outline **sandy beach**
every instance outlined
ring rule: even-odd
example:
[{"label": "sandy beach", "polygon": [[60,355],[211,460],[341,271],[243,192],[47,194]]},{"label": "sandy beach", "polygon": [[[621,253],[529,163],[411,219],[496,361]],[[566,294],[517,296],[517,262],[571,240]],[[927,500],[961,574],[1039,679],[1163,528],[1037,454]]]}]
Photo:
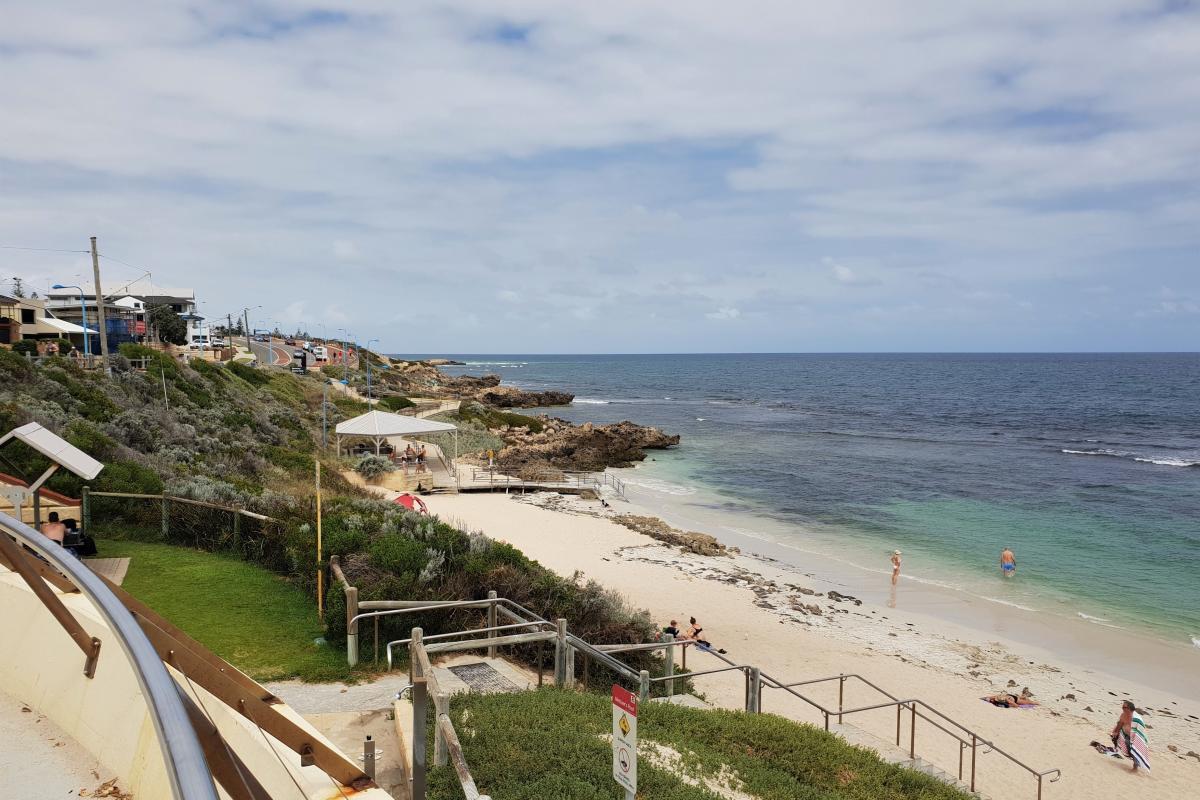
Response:
[{"label": "sandy beach", "polygon": [[[510,543],[554,571],[568,576],[577,571],[624,595],[635,606],[648,609],[661,624],[697,616],[710,640],[740,663],[756,665],[777,678],[790,682],[857,672],[897,696],[920,698],[1037,770],[1062,769],[1062,780],[1044,787],[1044,798],[1091,798],[1126,795],[1160,798],[1193,797],[1200,771],[1200,703],[1181,692],[1165,691],[1064,661],[1054,650],[1020,643],[928,615],[856,598],[830,599],[834,584],[748,550],[731,556],[699,556],[680,552],[611,521],[598,503],[544,494],[524,496],[486,495],[435,496],[428,499],[430,511],[448,521]],[[1103,758],[1088,747],[1090,740],[1105,740],[1125,697],[1134,697],[1150,728],[1153,774],[1130,774],[1127,762]],[[997,754],[978,750],[977,789],[991,798],[1036,797],[1036,779]],[[917,753],[952,774],[958,771],[959,746],[927,723],[917,722]],[[696,678],[697,689],[715,706],[742,707],[744,686],[739,672]],[[821,725],[820,713],[779,690],[766,689],[762,710]],[[845,720],[885,741],[895,738],[895,710],[868,711]],[[1029,687],[1041,706],[1023,710],[998,709],[979,698],[1010,687]],[[846,708],[877,703],[885,698],[852,681],[846,685]],[[807,692],[813,700],[837,707],[837,681]],[[694,671],[723,666],[715,658],[692,651],[687,666]]]}]

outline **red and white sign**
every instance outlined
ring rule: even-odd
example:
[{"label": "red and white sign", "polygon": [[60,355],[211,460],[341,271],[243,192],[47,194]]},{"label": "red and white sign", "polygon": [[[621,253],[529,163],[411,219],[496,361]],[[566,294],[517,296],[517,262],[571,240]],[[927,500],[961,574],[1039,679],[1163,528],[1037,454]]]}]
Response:
[{"label": "red and white sign", "polygon": [[637,711],[638,699],[636,695],[615,684],[612,688],[613,731],[612,736],[613,758],[613,776],[615,781],[623,787],[631,797],[636,793],[637,783]]}]

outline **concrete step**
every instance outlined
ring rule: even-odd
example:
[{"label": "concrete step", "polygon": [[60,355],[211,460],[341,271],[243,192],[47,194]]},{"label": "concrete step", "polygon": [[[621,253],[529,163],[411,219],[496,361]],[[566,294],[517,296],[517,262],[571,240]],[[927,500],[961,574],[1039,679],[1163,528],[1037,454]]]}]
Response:
[{"label": "concrete step", "polygon": [[991,800],[988,796],[978,791],[972,792],[968,784],[940,767],[918,756],[914,759],[910,757],[908,750],[898,747],[893,743],[846,722],[841,723],[831,722],[830,729],[851,744],[869,749],[878,754],[883,760],[896,765],[913,769],[959,789],[971,796],[985,800]]}]

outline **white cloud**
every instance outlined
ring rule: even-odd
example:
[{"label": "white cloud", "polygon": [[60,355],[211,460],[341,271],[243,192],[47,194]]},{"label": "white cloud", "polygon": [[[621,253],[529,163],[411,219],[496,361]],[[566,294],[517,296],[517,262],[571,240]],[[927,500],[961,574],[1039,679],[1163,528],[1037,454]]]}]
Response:
[{"label": "white cloud", "polygon": [[[104,252],[152,268],[158,282],[192,284],[217,312],[248,304],[329,306],[326,324],[352,324],[413,349],[589,349],[595,342],[571,326],[584,312],[618,330],[613,347],[721,349],[736,345],[702,320],[742,318],[740,348],[775,349],[811,341],[805,325],[820,325],[832,345],[868,347],[850,321],[855,310],[952,306],[966,295],[1029,298],[1036,308],[1018,316],[1016,302],[990,304],[993,313],[1040,319],[1048,348],[1088,347],[1092,331],[1077,325],[1079,287],[1110,287],[1113,310],[1147,307],[1145,285],[1174,284],[1185,298],[1200,292],[1193,266],[1177,255],[1200,247],[1193,187],[1200,181],[1200,13],[1191,5],[1157,13],[1138,0],[979,4],[933,1],[761,6],[752,13],[718,2],[665,5],[626,0],[587,5],[501,0],[355,4],[343,19],[296,0],[232,3],[14,4],[0,29],[0,102],[7,111],[0,171],[0,243],[79,249],[96,233]],[[1013,327],[915,317],[901,342],[882,332],[874,347],[969,345],[998,350]],[[386,320],[461,311],[492,320],[518,284],[527,325],[506,325],[485,342],[470,325],[394,326]],[[40,286],[89,269],[85,258],[5,252],[5,268]],[[1168,313],[1145,326],[1146,343],[1179,341]],[[526,44],[487,36],[503,24],[530,30]],[[801,320],[780,298],[801,298],[810,308]],[[566,331],[547,344],[544,330]]]}]

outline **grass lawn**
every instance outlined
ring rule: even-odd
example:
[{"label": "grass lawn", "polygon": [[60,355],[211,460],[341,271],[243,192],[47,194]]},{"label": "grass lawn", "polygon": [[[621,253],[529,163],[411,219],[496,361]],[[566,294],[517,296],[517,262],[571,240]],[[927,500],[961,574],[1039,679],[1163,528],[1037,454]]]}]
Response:
[{"label": "grass lawn", "polygon": [[131,557],[131,563],[122,587],[196,639],[258,681],[298,678],[310,681],[345,680],[351,676],[343,653],[335,648],[313,643],[323,632],[313,601],[278,575],[228,555],[209,553],[167,544],[104,539],[98,542],[101,557]]},{"label": "grass lawn", "polygon": [[[639,706],[639,796],[659,800],[718,800],[719,796],[700,785],[691,785],[678,777],[677,768],[700,780],[725,776],[721,783],[761,800],[967,800],[967,795],[928,776],[883,762],[874,754],[812,726],[799,724],[771,714],[758,715],[648,703]],[[506,800],[611,800],[621,795],[611,776],[611,745],[603,736],[611,731],[611,704],[607,696],[549,689],[513,694],[455,696],[450,711],[479,790]],[[450,800],[462,797],[452,766],[431,770],[430,800]],[[668,760],[650,758],[648,741],[680,753],[673,768]]]}]

